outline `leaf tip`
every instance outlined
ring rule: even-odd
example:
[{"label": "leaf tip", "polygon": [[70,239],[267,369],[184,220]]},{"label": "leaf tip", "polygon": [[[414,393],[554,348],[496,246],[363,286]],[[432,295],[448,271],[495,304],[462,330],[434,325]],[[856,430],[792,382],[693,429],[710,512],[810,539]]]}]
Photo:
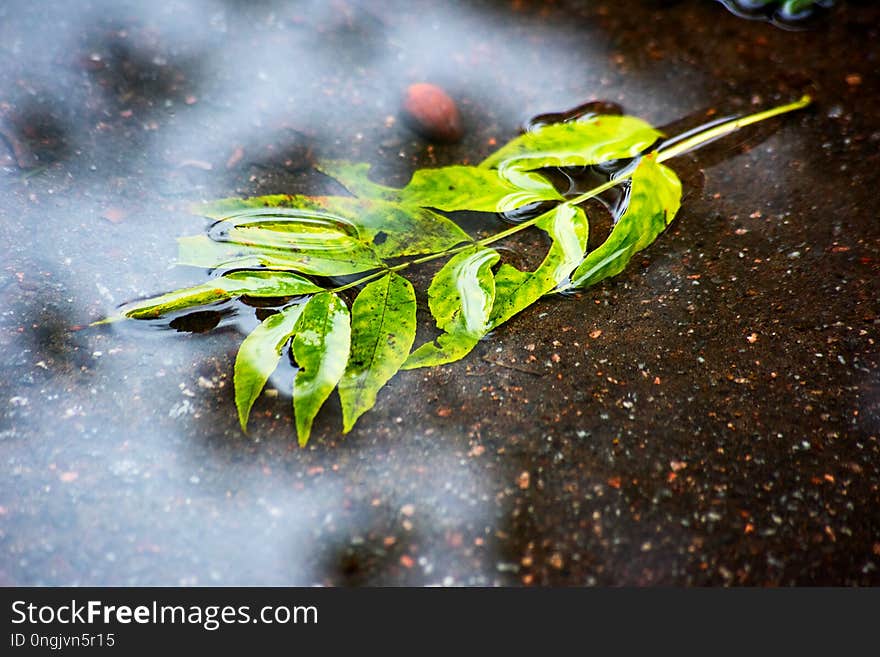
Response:
[{"label": "leaf tip", "polygon": [[239,406],[239,414],[238,412],[239,419],[239,423],[242,431],[245,435],[249,435],[248,434],[247,426],[248,422],[249,411],[243,411]]},{"label": "leaf tip", "polygon": [[295,421],[298,446],[303,449],[307,444],[310,438],[312,423],[311,419],[301,419],[295,413]]},{"label": "leaf tip", "polygon": [[90,323],[88,326],[91,327],[99,326],[118,322],[126,317],[122,315],[116,315],[108,317]]},{"label": "leaf tip", "polygon": [[352,430],[358,419],[360,415],[353,415],[353,413],[346,412],[343,408],[343,427],[342,434],[348,434]]}]

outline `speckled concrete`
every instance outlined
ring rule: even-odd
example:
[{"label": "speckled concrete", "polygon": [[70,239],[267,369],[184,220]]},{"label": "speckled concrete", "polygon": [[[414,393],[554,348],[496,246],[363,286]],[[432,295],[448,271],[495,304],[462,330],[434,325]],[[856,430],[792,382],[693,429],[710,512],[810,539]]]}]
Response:
[{"label": "speckled concrete", "polygon": [[[0,6],[0,460],[0,584],[220,584],[697,585],[880,584],[880,373],[878,369],[880,233],[876,203],[880,144],[879,9],[872,3],[846,3],[815,31],[790,32],[733,17],[716,2],[475,3],[237,2],[218,0],[153,3],[49,0]],[[659,125],[689,127],[715,116],[791,101],[807,89],[818,97],[815,107],[674,163],[688,188],[677,222],[620,277],[574,297],[546,299],[497,331],[460,364],[397,375],[352,433],[342,438],[336,399],[320,414],[308,449],[294,446],[290,402],[282,394],[257,401],[250,438],[238,431],[231,390],[232,363],[241,335],[233,324],[198,334],[139,330],[131,326],[78,330],[125,300],[201,279],[198,272],[172,268],[175,237],[202,231],[202,220],[186,212],[190,202],[220,195],[338,190],[308,167],[315,156],[372,161],[378,176],[399,183],[417,166],[477,161],[531,116],[603,98]],[[462,143],[431,147],[396,118],[405,86],[424,79],[444,87],[458,102],[466,130]],[[541,247],[537,236],[515,247],[528,258]]]}]

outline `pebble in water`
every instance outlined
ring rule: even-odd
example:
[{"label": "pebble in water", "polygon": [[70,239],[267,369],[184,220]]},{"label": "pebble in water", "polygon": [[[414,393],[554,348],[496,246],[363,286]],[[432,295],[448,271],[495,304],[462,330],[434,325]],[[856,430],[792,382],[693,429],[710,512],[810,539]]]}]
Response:
[{"label": "pebble in water", "polygon": [[406,92],[403,104],[403,115],[408,125],[414,130],[429,140],[452,143],[460,140],[463,135],[463,130],[461,117],[456,104],[450,96],[442,89],[435,85],[427,83],[418,83],[409,86]]}]

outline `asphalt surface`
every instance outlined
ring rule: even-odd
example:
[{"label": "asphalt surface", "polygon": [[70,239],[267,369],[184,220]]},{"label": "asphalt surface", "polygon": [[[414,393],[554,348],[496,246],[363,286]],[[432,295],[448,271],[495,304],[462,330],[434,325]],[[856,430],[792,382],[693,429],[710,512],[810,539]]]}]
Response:
[{"label": "asphalt surface", "polygon": [[[791,31],[734,16],[714,2],[478,3],[237,2],[216,0],[156,2],[49,1],[0,7],[0,583],[7,585],[880,585],[880,318],[880,228],[876,205],[880,144],[879,7],[847,2],[809,31]],[[229,195],[340,192],[310,166],[320,156],[372,162],[378,180],[402,184],[415,167],[479,161],[533,116],[599,99],[674,130],[795,100],[808,90],[816,105],[672,163],[687,188],[676,222],[620,276],[576,296],[545,299],[496,331],[461,363],[397,375],[353,432],[343,437],[337,398],[319,414],[308,449],[297,448],[284,370],[255,406],[249,437],[239,431],[233,400],[231,364],[251,317],[223,318],[218,329],[196,333],[125,325],[83,329],[124,301],[204,279],[199,271],[172,268],[177,236],[201,233],[205,223],[186,209],[195,201]],[[456,144],[430,144],[399,118],[405,87],[424,80],[442,87],[459,106],[464,137]],[[513,257],[534,258],[544,246],[537,235],[513,244]],[[181,328],[210,328],[219,318],[203,316]]]}]

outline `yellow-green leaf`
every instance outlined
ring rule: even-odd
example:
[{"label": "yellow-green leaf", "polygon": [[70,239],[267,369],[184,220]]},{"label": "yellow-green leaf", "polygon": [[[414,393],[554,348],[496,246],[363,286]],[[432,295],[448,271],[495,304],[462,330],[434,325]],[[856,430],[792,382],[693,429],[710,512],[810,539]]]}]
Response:
[{"label": "yellow-green leaf", "polygon": [[451,166],[440,168],[417,170],[408,184],[400,191],[400,200],[403,204],[434,208],[443,211],[465,210],[491,212],[507,212],[528,204],[550,200],[563,200],[558,192],[549,181],[534,173],[519,171],[504,172],[467,166]]},{"label": "yellow-green leaf", "polygon": [[490,323],[493,329],[536,301],[542,296],[567,283],[570,275],[583,260],[588,240],[588,221],[583,209],[564,205],[560,205],[546,213],[536,224],[549,235],[552,241],[544,260],[534,272],[524,272],[506,264],[501,267],[495,276],[496,296]]},{"label": "yellow-green leaf", "polygon": [[293,334],[304,305],[300,304],[288,307],[279,312],[268,317],[244,339],[239,349],[234,366],[234,377],[235,399],[242,431],[246,431],[249,415],[254,402],[258,398],[268,379],[277,366],[284,346]]},{"label": "yellow-green leaf", "polygon": [[[319,169],[342,184],[355,197],[274,195],[243,199],[225,199],[198,207],[196,211],[216,220],[206,236],[180,239],[180,263],[214,269],[219,279],[126,306],[129,317],[150,317],[242,294],[285,297],[317,293],[310,303],[289,306],[266,319],[244,340],[235,362],[235,398],[241,425],[245,430],[250,412],[291,337],[295,336],[292,350],[300,365],[293,387],[299,443],[307,443],[314,418],[336,384],[339,388],[345,433],[375,404],[377,392],[400,369],[439,364],[463,357],[489,331],[549,292],[585,287],[622,271],[635,253],[655,240],[675,216],[681,202],[681,182],[662,163],[752,124],[806,107],[812,99],[804,95],[800,100],[746,116],[713,123],[670,140],[645,155],[662,134],[641,120],[623,116],[595,116],[572,122],[546,125],[507,143],[477,167],[454,166],[416,171],[407,185],[399,190],[371,181],[368,165],[336,161],[319,164]],[[438,213],[460,211],[505,212],[542,202],[555,208],[478,241],[471,240],[454,222]],[[533,226],[548,234],[552,242],[539,268],[528,273],[505,264],[492,276],[499,255],[487,246]],[[411,353],[416,330],[416,302],[412,285],[396,272],[441,258],[449,260],[429,284],[429,306],[442,335]],[[627,186],[628,202],[606,241],[586,256],[588,223],[579,205],[616,186]],[[590,190],[563,199],[547,178],[552,167],[593,166],[618,160],[618,174]],[[296,273],[334,278],[361,273],[327,293]],[[345,304],[334,293],[367,283],[352,305],[350,325]],[[388,264],[386,259],[417,256]]]},{"label": "yellow-green leaf", "polygon": [[309,275],[328,276],[342,276],[381,268],[383,264],[372,251],[356,240],[346,241],[345,248],[323,249],[317,248],[305,250],[276,248],[216,241],[205,235],[178,238],[178,264],[221,270],[263,266],[272,269],[291,270]]},{"label": "yellow-green leaf", "polygon": [[350,431],[359,417],[374,405],[377,393],[399,369],[409,353],[415,337],[416,323],[416,302],[413,287],[408,281],[395,273],[390,272],[383,277],[366,285],[354,301],[352,308],[352,342],[348,365],[339,384],[339,393],[342,406],[344,433]]},{"label": "yellow-green leaf", "polygon": [[154,319],[173,312],[226,300],[237,296],[246,295],[254,297],[281,297],[302,295],[321,291],[321,288],[301,276],[288,272],[246,271],[234,271],[196,286],[182,289],[155,297],[130,303],[120,309],[120,315],[135,319]]},{"label": "yellow-green leaf", "polygon": [[656,142],[663,134],[639,118],[627,116],[602,115],[583,120],[546,125],[534,131],[526,133],[506,144],[481,163],[481,167],[529,171],[547,167],[588,166],[612,160],[635,157]]},{"label": "yellow-green leaf", "polygon": [[682,189],[680,180],[672,170],[656,161],[654,154],[642,158],[631,179],[631,186],[627,208],[615,225],[606,241],[588,255],[572,276],[567,288],[584,288],[621,272],[635,253],[650,245],[672,220],[680,207]]},{"label": "yellow-green leaf", "polygon": [[323,160],[314,165],[320,172],[334,179],[356,197],[395,201],[399,193],[398,189],[381,185],[374,182],[369,178],[370,164],[366,163],[354,163],[343,160]]},{"label": "yellow-green leaf", "polygon": [[506,212],[531,203],[550,200],[563,200],[553,185],[539,175],[522,171],[497,173],[470,166],[453,166],[417,170],[404,188],[400,189],[379,185],[371,181],[368,176],[370,166],[366,164],[355,164],[342,161],[326,161],[316,166],[319,170],[337,180],[357,197],[395,202],[408,207],[432,208],[444,211],[466,210],[492,212]]},{"label": "yellow-green leaf", "polygon": [[422,345],[411,354],[403,365],[403,370],[443,364],[457,360],[468,354],[489,329],[489,320],[496,294],[495,282],[490,268],[499,260],[499,254],[490,248],[477,247],[463,251],[452,257],[434,277],[428,290],[429,306],[439,329],[444,332],[434,341]]},{"label": "yellow-green leaf", "polygon": [[330,196],[273,195],[243,199],[224,199],[198,207],[200,214],[220,220],[212,230],[224,240],[250,244],[259,248],[296,249],[314,248],[314,243],[325,239],[327,249],[336,245],[345,249],[359,251],[352,241],[360,241],[362,249],[373,251],[378,258],[391,258],[443,251],[471,238],[455,224],[443,216],[424,208],[377,199]]},{"label": "yellow-green leaf", "polygon": [[351,330],[348,309],[342,299],[329,291],[313,296],[308,302],[298,320],[292,345],[294,357],[299,367],[293,386],[293,401],[299,446],[305,446],[308,442],[314,418],[342,376],[349,356]]}]

